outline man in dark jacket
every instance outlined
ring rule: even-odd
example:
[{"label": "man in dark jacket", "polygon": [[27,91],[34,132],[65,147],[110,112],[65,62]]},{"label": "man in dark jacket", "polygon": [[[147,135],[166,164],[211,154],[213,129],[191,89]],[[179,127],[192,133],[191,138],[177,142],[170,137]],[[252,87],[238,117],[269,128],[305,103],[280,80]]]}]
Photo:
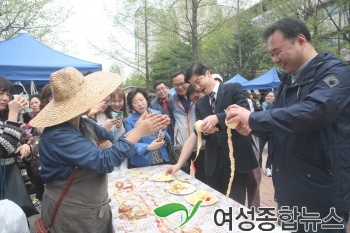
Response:
[{"label": "man in dark jacket", "polygon": [[[234,103],[249,109],[249,106],[244,94],[242,86],[238,83],[225,84],[215,81],[210,72],[203,64],[198,63],[193,65],[186,71],[185,81],[194,86],[195,90],[200,91],[206,95],[197,101],[195,106],[196,120],[203,120],[202,128],[202,135],[206,142],[205,146],[204,161],[204,169],[207,185],[226,195],[228,187],[231,187],[229,196],[240,204],[245,205],[246,200],[247,180],[247,173],[258,166],[258,162],[255,155],[255,151],[252,142],[252,137],[243,136],[231,129],[232,135],[232,140],[234,151],[233,155],[235,160],[235,167],[231,169],[231,161],[229,157],[229,150],[227,128],[225,121],[226,116],[225,109],[233,103]],[[234,178],[231,186],[229,186],[230,179],[232,170],[234,170]]]},{"label": "man in dark jacket", "polygon": [[[296,20],[286,17],[278,21],[264,31],[264,36],[267,41],[268,50],[275,64],[281,67],[286,74],[280,76],[281,83],[276,94],[276,98],[272,109],[262,112],[255,112],[251,113],[245,109],[235,105],[228,108],[227,121],[239,121],[243,123],[237,130],[244,135],[254,132],[274,132],[273,155],[273,181],[275,189],[275,197],[279,206],[285,209],[289,208],[298,207],[298,218],[294,222],[299,232],[311,232],[311,226],[308,230],[304,221],[311,218],[306,214],[317,213],[314,222],[315,232],[345,232],[349,216],[350,201],[350,68],[330,52],[316,52],[311,43],[311,37],[308,29],[305,24]],[[334,225],[329,229],[324,229],[325,224],[337,224],[345,229],[336,230]],[[304,212],[300,209],[304,207]]]}]

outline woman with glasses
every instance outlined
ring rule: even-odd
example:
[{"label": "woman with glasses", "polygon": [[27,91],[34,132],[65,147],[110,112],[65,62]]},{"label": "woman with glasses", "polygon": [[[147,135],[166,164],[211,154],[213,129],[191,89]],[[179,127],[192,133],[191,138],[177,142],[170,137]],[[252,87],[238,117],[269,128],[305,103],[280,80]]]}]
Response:
[{"label": "woman with glasses", "polygon": [[[164,164],[168,163],[169,159],[166,147],[171,140],[171,139],[165,128],[157,132],[141,138],[135,146],[134,156],[130,159],[129,164],[129,168],[141,167]],[[135,111],[125,119],[125,124],[126,132],[131,131],[135,126],[136,122],[140,117],[143,113],[147,112],[150,114],[155,113],[162,114],[158,111],[150,108],[148,108],[148,97],[146,93],[141,89],[135,89],[128,93],[127,100],[128,106]]]}]

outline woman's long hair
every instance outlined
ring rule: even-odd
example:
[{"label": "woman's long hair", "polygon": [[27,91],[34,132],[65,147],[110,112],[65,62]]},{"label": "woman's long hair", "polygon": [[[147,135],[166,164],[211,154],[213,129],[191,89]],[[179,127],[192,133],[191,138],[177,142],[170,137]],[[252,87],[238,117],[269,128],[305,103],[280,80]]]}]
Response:
[{"label": "woman's long hair", "polygon": [[[122,109],[121,107],[121,111],[123,111],[123,116],[126,117],[127,117],[126,104],[127,106],[126,97],[126,96],[124,92],[121,87],[118,87],[115,91],[110,94],[111,101],[112,100],[113,100],[117,97],[121,99],[123,99],[124,103]],[[110,106],[109,105],[107,109],[110,109],[110,111],[113,111],[112,107]]]}]

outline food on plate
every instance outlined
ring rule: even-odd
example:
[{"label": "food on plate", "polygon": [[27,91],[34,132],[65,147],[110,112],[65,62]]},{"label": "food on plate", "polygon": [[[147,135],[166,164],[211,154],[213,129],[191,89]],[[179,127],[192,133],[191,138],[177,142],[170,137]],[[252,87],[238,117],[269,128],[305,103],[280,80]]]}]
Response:
[{"label": "food on plate", "polygon": [[178,180],[170,184],[168,189],[166,190],[169,192],[173,194],[177,194],[184,195],[189,194],[195,191],[196,189],[196,187],[190,184],[188,181],[184,180]]},{"label": "food on plate", "polygon": [[203,200],[203,203],[200,205],[210,205],[215,203],[219,200],[209,191],[205,190],[197,190],[197,191],[190,195],[186,198],[186,201],[191,204],[194,205],[200,200]]},{"label": "food on plate", "polygon": [[172,174],[161,173],[157,173],[152,176],[152,180],[157,181],[169,181],[173,179],[174,178],[170,175]]}]

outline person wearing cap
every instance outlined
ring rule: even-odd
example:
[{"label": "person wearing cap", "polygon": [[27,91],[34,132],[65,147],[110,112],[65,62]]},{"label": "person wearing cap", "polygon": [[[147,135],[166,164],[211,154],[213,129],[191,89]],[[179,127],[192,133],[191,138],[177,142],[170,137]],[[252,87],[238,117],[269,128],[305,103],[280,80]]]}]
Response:
[{"label": "person wearing cap", "polygon": [[221,75],[217,74],[212,74],[212,76],[214,79],[215,80],[219,82],[219,83],[223,83],[223,77],[222,79]]},{"label": "person wearing cap", "polygon": [[[57,213],[49,232],[113,232],[111,214],[107,189],[107,173],[111,172],[127,158],[133,157],[134,151],[134,144],[138,142],[141,137],[154,133],[170,123],[165,116],[152,114],[148,115],[144,114],[136,124],[134,129],[124,135],[114,133],[99,126],[89,119],[82,118],[92,107],[103,100],[120,85],[121,79],[119,75],[102,71],[93,73],[84,77],[79,71],[71,67],[67,67],[53,73],[50,77],[50,81],[53,98],[37,115],[30,123],[34,127],[45,127],[41,137],[39,148],[41,167],[41,175],[46,184],[46,188],[43,196],[41,214],[42,219],[46,227],[48,227],[56,204],[74,168],[78,169]],[[101,149],[95,144],[102,140],[109,140],[114,144],[109,148]]]}]

